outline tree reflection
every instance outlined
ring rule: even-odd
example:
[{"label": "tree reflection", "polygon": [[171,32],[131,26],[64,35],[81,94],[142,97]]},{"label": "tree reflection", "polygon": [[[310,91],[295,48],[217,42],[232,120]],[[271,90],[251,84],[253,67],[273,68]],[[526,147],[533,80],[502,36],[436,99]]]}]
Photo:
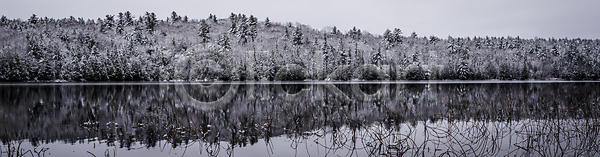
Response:
[{"label": "tree reflection", "polygon": [[600,100],[598,92],[599,83],[552,83],[530,84],[526,83],[506,84],[348,84],[234,84],[215,82],[210,84],[104,85],[8,85],[0,86],[0,113],[5,116],[0,121],[4,131],[0,131],[3,153],[14,151],[9,145],[26,139],[34,145],[59,141],[75,144],[84,140],[99,140],[116,147],[131,149],[136,142],[147,147],[164,147],[166,143],[175,148],[186,148],[192,145],[200,145],[208,155],[217,155],[222,151],[232,156],[236,148],[253,146],[262,140],[270,147],[272,138],[283,137],[289,139],[290,147],[297,150],[302,143],[312,143],[332,155],[355,156],[360,154],[372,156],[497,156],[501,155],[564,156],[599,156],[599,128]]}]

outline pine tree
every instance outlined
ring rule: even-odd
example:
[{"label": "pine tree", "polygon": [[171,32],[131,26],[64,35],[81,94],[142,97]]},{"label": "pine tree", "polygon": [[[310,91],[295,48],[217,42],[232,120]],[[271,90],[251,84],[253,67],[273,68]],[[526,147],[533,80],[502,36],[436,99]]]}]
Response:
[{"label": "pine tree", "polygon": [[8,24],[8,20],[6,16],[5,15],[2,15],[1,19],[0,17],[0,25],[7,25]]},{"label": "pine tree", "polygon": [[229,32],[232,34],[236,34],[237,33],[237,29],[236,25],[238,25],[234,22],[236,21],[231,21],[231,24],[229,28]]},{"label": "pine tree", "polygon": [[103,20],[100,18],[98,18],[97,21],[98,26],[100,27],[99,31],[102,33],[105,33],[107,28],[106,28],[107,26],[104,21],[105,20]]},{"label": "pine tree", "polygon": [[213,23],[217,23],[218,21],[217,20],[217,16],[212,14],[209,14],[208,20],[209,20]]},{"label": "pine tree", "polygon": [[323,36],[324,43],[323,44],[321,48],[323,56],[323,64],[324,64],[322,68],[325,74],[329,72],[329,68],[332,67],[328,64],[330,64],[331,53],[330,55],[331,48],[329,44],[328,46],[327,40],[327,36],[326,32]]},{"label": "pine tree", "polygon": [[174,11],[172,11],[170,18],[171,22],[174,23],[181,20],[181,16],[177,15],[178,14]]},{"label": "pine tree", "polygon": [[257,25],[258,19],[252,15],[251,15],[248,22],[247,21],[248,25],[248,29],[247,36],[249,36],[252,40],[253,41],[254,41],[257,35],[257,27],[256,29]]},{"label": "pine tree", "polygon": [[33,25],[37,24],[39,19],[38,18],[36,15],[37,14],[32,14],[32,15],[28,20],[28,22],[32,25]]},{"label": "pine tree", "polygon": [[391,33],[391,30],[387,29],[386,30],[383,34],[383,42],[386,48],[387,49],[392,48],[394,45],[394,40]]},{"label": "pine tree", "polygon": [[124,31],[124,26],[125,28],[124,23],[124,22],[120,20],[119,20],[116,27],[115,31],[119,34],[122,34]]},{"label": "pine tree", "polygon": [[265,22],[265,26],[268,28],[270,28],[272,25],[270,19],[267,17],[266,16]]},{"label": "pine tree", "polygon": [[104,23],[108,29],[109,29],[113,27],[114,27],[115,24],[114,15],[108,15],[104,16],[107,18],[104,21]]},{"label": "pine tree", "polygon": [[293,33],[293,39],[292,41],[294,45],[301,45],[303,44],[302,39],[303,39],[303,35],[302,31],[301,26],[297,26],[295,31]]},{"label": "pine tree", "polygon": [[336,35],[340,33],[340,32],[337,28],[336,26],[333,26],[332,30],[332,34],[335,34]]},{"label": "pine tree", "polygon": [[357,39],[359,39],[361,35],[361,30],[356,28],[357,27],[353,27],[353,29],[351,29],[348,33],[349,36],[356,40]]},{"label": "pine tree", "polygon": [[132,25],[133,23],[133,17],[130,11],[126,11],[124,14],[124,21],[126,26]]},{"label": "pine tree", "polygon": [[[242,20],[240,25],[239,26],[237,31],[237,35],[239,38],[238,42],[244,44],[246,44],[248,40],[247,39],[247,38],[249,34],[249,30],[247,22],[248,21]],[[243,17],[242,19],[244,19]]]},{"label": "pine tree", "polygon": [[395,28],[392,34],[392,38],[393,42],[402,42],[402,38],[401,36],[402,32],[399,28]]},{"label": "pine tree", "polygon": [[417,38],[417,33],[413,31],[414,32],[412,32],[410,37],[413,38]]},{"label": "pine tree", "polygon": [[223,34],[219,36],[218,42],[217,44],[221,46],[226,50],[230,50],[231,48],[229,38],[227,34]]},{"label": "pine tree", "polygon": [[152,33],[155,29],[157,25],[158,21],[156,17],[156,14],[152,12],[153,13],[146,12],[146,15],[143,20],[144,20],[146,27],[149,33]]},{"label": "pine tree", "polygon": [[251,27],[253,27],[257,26],[258,19],[252,15],[251,14],[248,20],[250,21],[248,21],[248,25]]},{"label": "pine tree", "polygon": [[378,48],[377,51],[375,51],[373,52],[371,60],[372,60],[372,63],[376,65],[380,65],[382,61],[382,59],[381,48]]},{"label": "pine tree", "polygon": [[288,27],[285,27],[284,33],[285,39],[289,39],[290,36],[289,33]]},{"label": "pine tree", "polygon": [[206,22],[205,20],[202,20],[200,24],[200,29],[199,27],[198,35],[200,36],[202,44],[203,43],[207,43],[210,38],[209,34],[210,32],[210,27]]},{"label": "pine tree", "polygon": [[237,21],[237,17],[236,14],[232,13],[231,13],[229,17],[229,20],[233,22],[236,21]]}]

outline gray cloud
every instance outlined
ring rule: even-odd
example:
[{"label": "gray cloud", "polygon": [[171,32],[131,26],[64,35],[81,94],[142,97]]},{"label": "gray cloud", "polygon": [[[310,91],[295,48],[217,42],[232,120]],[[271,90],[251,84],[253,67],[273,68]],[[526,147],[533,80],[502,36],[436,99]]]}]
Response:
[{"label": "gray cloud", "polygon": [[109,0],[102,1],[82,0],[58,0],[54,1],[36,0],[1,0],[0,13],[9,17],[27,19],[31,14],[59,18],[72,16],[88,18],[96,18],[129,10],[136,15],[140,15],[147,11],[155,12],[158,16],[164,19],[173,11],[194,18],[206,18],[209,13],[215,14],[221,18],[227,17],[231,12],[248,14],[252,14],[262,19],[269,17],[272,21],[285,22],[298,22],[309,25],[317,29],[334,25],[343,30],[348,30],[354,26],[375,34],[381,34],[385,29],[400,28],[407,34],[415,30],[420,36],[427,36],[434,35],[439,37],[454,36],[520,36],[524,38],[542,37],[594,38],[600,38],[600,8],[600,1],[579,0],[571,1],[549,0],[530,0],[526,1],[516,0],[489,1],[473,0],[458,0],[448,1],[426,0],[415,1],[383,0],[366,1],[358,0],[306,0],[302,1],[282,0],[264,0],[256,1],[234,0],[208,1],[185,1],[181,0],[159,1],[153,0],[143,1]]}]

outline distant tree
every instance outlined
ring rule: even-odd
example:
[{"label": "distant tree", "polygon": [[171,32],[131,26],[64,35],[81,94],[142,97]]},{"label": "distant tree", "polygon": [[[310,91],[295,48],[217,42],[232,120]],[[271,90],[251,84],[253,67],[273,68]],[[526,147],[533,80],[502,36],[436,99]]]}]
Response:
[{"label": "distant tree", "polygon": [[293,39],[292,41],[294,45],[301,45],[303,44],[302,39],[303,39],[303,35],[302,31],[301,26],[297,26],[295,31],[293,33]]},{"label": "distant tree", "polygon": [[287,39],[289,39],[290,35],[289,32],[288,27],[285,27],[284,33],[284,37]]},{"label": "distant tree", "polygon": [[97,22],[99,29],[100,27],[99,31],[102,33],[106,33],[107,27],[107,26],[104,21],[105,20],[103,20],[100,18],[98,18],[96,24]]},{"label": "distant tree", "polygon": [[354,29],[351,29],[348,33],[349,36],[356,40],[357,39],[359,39],[361,35],[362,34],[360,29],[358,29],[355,27],[352,28]]},{"label": "distant tree", "polygon": [[383,42],[387,50],[388,49],[393,47],[395,42],[392,36],[391,31],[392,30],[387,29],[386,30],[383,34]]},{"label": "distant tree", "polygon": [[123,19],[125,23],[126,26],[132,25],[133,23],[133,17],[130,11],[126,11],[124,14],[124,19]]},{"label": "distant tree", "polygon": [[349,57],[348,53],[349,54],[346,50],[342,49],[340,51],[340,63],[338,64],[343,65],[344,65],[348,64],[349,60],[348,55]]},{"label": "distant tree", "polygon": [[121,12],[120,11],[117,15],[118,20],[117,23],[125,23],[125,18],[123,13]]},{"label": "distant tree", "polygon": [[184,22],[188,22],[188,16],[186,16],[188,15],[184,16],[182,21]]},{"label": "distant tree", "polygon": [[237,16],[238,20],[242,22],[247,22],[248,21],[248,17],[244,14],[239,13]]},{"label": "distant tree", "polygon": [[412,32],[410,37],[413,38],[417,38],[417,33],[413,31],[414,32]]},{"label": "distant tree", "polygon": [[323,37],[324,42],[321,48],[321,49],[323,56],[322,55],[323,61],[323,70],[326,74],[329,70],[328,69],[332,66],[328,65],[330,64],[331,53],[330,55],[331,48],[329,44],[328,46],[327,39],[327,34],[324,34]]},{"label": "distant tree", "polygon": [[237,26],[237,25],[235,21],[231,21],[231,24],[229,28],[229,32],[232,34],[237,34],[237,29],[238,31]]},{"label": "distant tree", "polygon": [[258,18],[254,17],[256,16],[250,15],[249,19],[248,19],[249,21],[248,22],[249,26],[253,27],[257,26]]},{"label": "distant tree", "polygon": [[125,18],[123,13],[121,12],[119,12],[118,15],[117,25],[115,30],[118,34],[122,34],[124,32],[124,28],[126,24]]},{"label": "distant tree", "polygon": [[248,36],[252,39],[253,43],[256,38],[258,33],[257,30],[256,26],[250,26],[247,35],[248,33],[247,37]]},{"label": "distant tree", "polygon": [[116,29],[115,28],[116,33],[121,34],[123,34],[124,30],[124,25],[122,23],[118,23]]},{"label": "distant tree", "polygon": [[0,18],[0,25],[8,25],[8,20],[6,16],[5,15],[1,15],[3,16]]},{"label": "distant tree", "polygon": [[181,20],[182,17],[178,15],[177,14],[175,11],[172,11],[170,18],[171,22],[173,22],[173,23]]},{"label": "distant tree", "polygon": [[154,31],[157,25],[158,21],[156,17],[156,14],[152,12],[153,13],[146,12],[146,16],[144,18],[144,22],[146,26],[146,28],[151,34]]},{"label": "distant tree", "polygon": [[32,15],[28,20],[29,23],[33,25],[37,24],[39,19],[38,18],[36,15],[37,14],[32,14]]},{"label": "distant tree", "polygon": [[252,40],[253,41],[254,41],[257,35],[257,27],[258,19],[252,15],[249,18],[247,24],[248,22],[248,27],[247,36],[249,36]]},{"label": "distant tree", "polygon": [[229,40],[229,36],[227,34],[223,34],[219,36],[217,44],[221,46],[226,50],[230,50],[231,48],[230,42]]},{"label": "distant tree", "polygon": [[206,22],[205,20],[201,20],[200,27],[198,31],[198,35],[200,36],[202,44],[203,43],[207,43],[210,38],[209,34],[210,32],[210,27]]},{"label": "distant tree", "polygon": [[208,20],[209,20],[213,23],[217,23],[218,21],[217,20],[217,16],[212,14],[209,14]]},{"label": "distant tree", "polygon": [[233,13],[232,12],[228,18],[229,20],[233,22],[233,21],[237,21],[237,15]]},{"label": "distant tree", "polygon": [[110,28],[114,27],[115,24],[114,15],[107,15],[105,16],[106,18],[104,21],[104,25],[105,23],[106,27],[110,29]]},{"label": "distant tree", "polygon": [[391,30],[387,29],[386,30],[383,34],[383,42],[386,48],[387,49],[392,47],[396,45],[396,43],[401,42],[402,42],[401,34],[402,34],[401,30],[397,28],[395,28],[393,32]]},{"label": "distant tree", "polygon": [[268,28],[272,26],[270,19],[267,17],[266,16],[265,22],[265,26]]},{"label": "distant tree", "polygon": [[237,31],[236,30],[237,34],[235,35],[237,35],[239,39],[238,42],[244,44],[246,44],[248,40],[247,39],[247,38],[249,34],[249,26],[245,20],[243,20],[242,19],[241,24],[240,23]]},{"label": "distant tree", "polygon": [[332,34],[336,34],[336,35],[340,33],[340,32],[337,28],[336,26],[333,26],[332,30]]},{"label": "distant tree", "polygon": [[392,33],[392,37],[394,42],[402,42],[402,35],[401,37],[402,32],[399,28],[395,28],[393,32]]},{"label": "distant tree", "polygon": [[441,40],[441,39],[435,36],[430,36],[429,39],[429,43],[436,43],[436,42]]},{"label": "distant tree", "polygon": [[372,56],[371,54],[371,59],[372,63],[376,65],[380,65],[382,61],[382,59],[381,48],[378,48],[375,52],[374,50]]}]

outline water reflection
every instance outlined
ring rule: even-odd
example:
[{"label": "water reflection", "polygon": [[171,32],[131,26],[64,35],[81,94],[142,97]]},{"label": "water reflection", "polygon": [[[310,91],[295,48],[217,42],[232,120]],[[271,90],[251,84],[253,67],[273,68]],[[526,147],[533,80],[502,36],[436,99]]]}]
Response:
[{"label": "water reflection", "polygon": [[[129,149],[136,145],[142,145],[147,148],[161,147],[161,142],[166,142],[173,148],[185,148],[193,144],[202,146],[201,152],[211,155],[233,155],[236,149],[248,148],[265,149],[255,144],[262,142],[273,149],[282,143],[297,153],[313,152],[344,156],[384,155],[431,156],[447,155],[452,156],[540,155],[545,156],[599,156],[600,132],[599,116],[600,110],[599,83],[525,83],[397,84],[376,83],[372,84],[322,83],[306,84],[270,83],[249,84],[215,82],[211,83],[132,85],[0,85],[0,113],[3,117],[0,122],[3,129],[0,133],[3,154],[17,153],[10,147],[24,139],[36,146],[59,141],[76,145],[86,141],[100,141],[108,146]],[[275,154],[276,150],[271,150],[269,154],[287,156],[291,154]]]}]

